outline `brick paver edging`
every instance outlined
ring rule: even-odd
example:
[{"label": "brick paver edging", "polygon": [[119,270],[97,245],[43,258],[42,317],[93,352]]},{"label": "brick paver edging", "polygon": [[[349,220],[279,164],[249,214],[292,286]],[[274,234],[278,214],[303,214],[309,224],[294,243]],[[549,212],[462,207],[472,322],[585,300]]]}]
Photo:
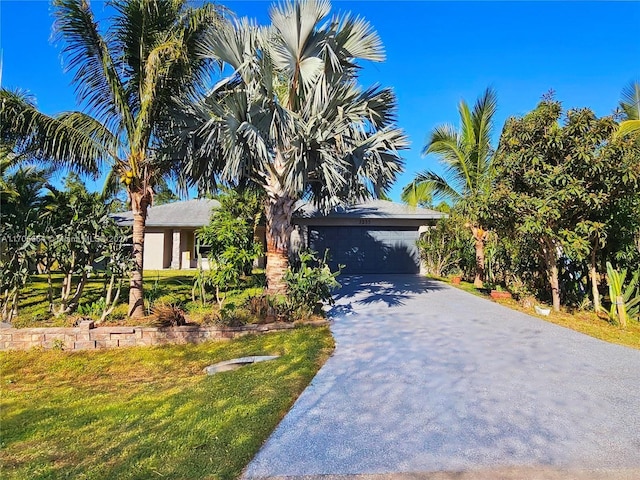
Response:
[{"label": "brick paver edging", "polygon": [[[291,323],[284,323],[280,322],[262,325],[249,325],[238,327],[205,326],[195,325],[162,328],[154,327],[125,327],[121,326],[105,327],[95,327],[94,321],[81,321],[78,327],[68,328],[10,328],[0,329],[0,350],[27,350],[33,348],[42,348],[46,349],[59,348],[66,350],[84,350],[138,346],[148,346],[168,344],[175,344],[200,343],[213,340],[231,339],[248,334],[292,329],[296,326]],[[324,325],[327,321],[307,322],[311,325]]]}]

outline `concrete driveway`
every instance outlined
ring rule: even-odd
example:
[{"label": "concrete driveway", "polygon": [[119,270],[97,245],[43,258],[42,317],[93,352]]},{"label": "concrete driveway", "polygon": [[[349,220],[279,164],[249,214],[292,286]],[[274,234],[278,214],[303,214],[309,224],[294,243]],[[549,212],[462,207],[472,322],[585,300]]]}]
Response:
[{"label": "concrete driveway", "polygon": [[337,304],[331,312],[337,346],[334,353],[247,468],[244,478],[363,475],[367,478],[640,478],[640,351],[609,344],[498,305],[437,282],[414,276],[343,276]]}]

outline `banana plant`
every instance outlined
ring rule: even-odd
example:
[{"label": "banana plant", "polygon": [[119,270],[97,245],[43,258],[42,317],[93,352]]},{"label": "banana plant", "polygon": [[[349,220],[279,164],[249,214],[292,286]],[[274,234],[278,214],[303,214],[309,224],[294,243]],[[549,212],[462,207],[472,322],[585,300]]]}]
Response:
[{"label": "banana plant", "polygon": [[637,319],[640,315],[640,289],[638,288],[640,283],[640,270],[635,272],[628,285],[625,288],[625,282],[627,275],[627,269],[618,270],[614,269],[610,262],[607,262],[607,275],[611,305],[608,311],[601,306],[601,311],[606,312],[611,321],[618,323],[621,327],[626,327],[627,323],[627,318],[633,318]]}]

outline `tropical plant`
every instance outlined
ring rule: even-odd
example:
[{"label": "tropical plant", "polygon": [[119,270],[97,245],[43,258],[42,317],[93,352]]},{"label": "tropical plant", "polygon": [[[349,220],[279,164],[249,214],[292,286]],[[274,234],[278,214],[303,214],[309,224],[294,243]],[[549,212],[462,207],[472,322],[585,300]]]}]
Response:
[{"label": "tropical plant", "polygon": [[39,112],[34,105],[15,92],[3,89],[1,93],[0,123],[6,124],[13,135],[21,139],[27,150],[41,159],[95,173],[104,162],[111,167],[107,183],[112,186],[119,179],[125,185],[134,215],[133,232],[133,256],[135,263],[130,282],[129,315],[136,317],[144,315],[142,275],[143,267],[143,243],[147,208],[152,203],[154,187],[162,176],[170,174],[176,163],[154,154],[161,143],[161,133],[172,120],[171,107],[178,98],[196,93],[203,83],[212,64],[208,58],[195,57],[196,45],[203,31],[221,20],[221,7],[206,4],[199,8],[190,8],[186,0],[114,0],[111,4],[115,12],[107,31],[102,33],[87,0],[54,0],[55,30],[59,39],[63,41],[68,70],[73,70],[78,98],[85,108],[85,112],[73,112],[50,117]]},{"label": "tropical plant", "polygon": [[334,16],[329,21],[330,3],[325,0],[308,0],[278,4],[270,9],[271,27],[262,29],[245,19],[209,32],[200,46],[206,58],[222,60],[233,74],[217,84],[201,103],[191,106],[184,116],[185,128],[178,137],[182,157],[193,159],[186,164],[186,176],[214,184],[217,179],[234,184],[254,184],[265,192],[267,255],[266,275],[269,291],[285,291],[283,276],[287,269],[292,215],[300,199],[308,200],[325,210],[343,203],[381,195],[389,189],[403,164],[398,151],[408,146],[406,136],[395,125],[396,99],[390,89],[373,87],[362,90],[356,83],[361,60],[382,61],[384,57],[380,39],[365,20],[347,14]]},{"label": "tropical plant", "polygon": [[45,204],[44,192],[51,175],[51,170],[28,166],[12,167],[12,162],[8,159],[4,159],[1,179],[0,202],[0,290],[2,297],[0,304],[3,321],[10,321],[18,314],[18,302],[21,290],[25,287],[33,270],[37,268],[40,238],[43,232],[43,226],[38,217],[38,211]]},{"label": "tropical plant", "polygon": [[623,113],[624,120],[620,123],[619,129],[616,133],[617,136],[622,136],[640,133],[640,82],[635,81],[631,83],[622,90],[622,98],[620,102],[620,107]]},{"label": "tropical plant", "polygon": [[33,222],[22,223],[4,218],[0,225],[0,308],[3,322],[10,322],[18,313],[18,304],[20,292],[29,281],[31,272],[31,262],[36,250],[37,246],[34,240],[34,226]]},{"label": "tropical plant", "polygon": [[468,242],[463,233],[457,218],[444,218],[439,220],[434,227],[430,228],[421,234],[417,244],[420,254],[421,259],[428,274],[441,277],[455,270],[462,272],[461,263]]},{"label": "tropical plant", "polygon": [[415,179],[412,182],[405,186],[401,193],[401,200],[408,205],[413,206],[417,206],[431,208],[433,204],[434,194],[434,184],[432,183],[422,182]]},{"label": "tropical plant", "polygon": [[262,254],[262,246],[260,242],[256,241],[255,232],[260,216],[261,203],[255,192],[246,190],[242,191],[230,189],[216,196],[221,206],[213,210],[209,224],[203,227],[196,232],[200,244],[206,246],[209,250],[209,258],[215,258],[223,254],[225,250],[233,247],[242,252],[246,252],[246,263],[241,266],[243,273],[250,275],[254,259]]},{"label": "tropical plant", "polygon": [[635,272],[627,285],[625,287],[625,281],[627,277],[627,270],[623,269],[619,271],[613,268],[611,263],[607,261],[607,279],[611,304],[609,311],[600,306],[600,310],[608,314],[611,321],[616,322],[623,328],[627,326],[627,317],[637,319],[640,315],[640,269]]},{"label": "tropical plant", "polygon": [[474,239],[476,252],[476,273],[474,283],[477,287],[482,287],[485,276],[484,244],[487,238],[487,231],[481,225],[478,215],[478,206],[489,195],[493,173],[493,149],[490,144],[493,128],[493,119],[497,105],[496,91],[488,88],[476,102],[472,111],[463,99],[460,103],[458,109],[460,117],[460,130],[448,124],[438,126],[430,132],[428,141],[423,150],[423,155],[436,154],[445,168],[444,176],[429,170],[423,171],[404,189],[402,197],[405,202],[413,205],[423,197],[427,199],[429,194],[449,200],[455,204],[467,219],[468,227]]},{"label": "tropical plant", "polygon": [[207,276],[207,280],[215,289],[216,300],[220,308],[222,308],[225,297],[222,293],[233,287],[237,286],[243,273],[245,264],[252,261],[255,257],[255,254],[238,248],[234,246],[231,246],[226,248],[221,252],[216,255],[209,255],[209,271]]},{"label": "tropical plant", "polygon": [[[68,177],[66,184],[66,191],[59,191],[51,186],[48,196],[47,204],[40,217],[49,227],[42,239],[41,248],[47,251],[40,254],[48,259],[48,265],[56,264],[56,269],[64,275],[62,288],[57,300],[50,305],[50,311],[56,315],[72,313],[78,306],[88,278],[95,272],[95,263],[103,254],[106,243],[112,241],[107,232],[117,230],[105,204],[98,193],[89,193],[76,177]],[[53,294],[49,291],[49,297],[53,300]],[[46,273],[51,276],[51,269]]]},{"label": "tropical plant", "polygon": [[301,315],[310,314],[322,314],[322,307],[325,303],[331,305],[335,303],[331,292],[340,286],[336,278],[340,273],[341,269],[335,272],[331,271],[326,261],[328,250],[322,258],[318,258],[317,253],[311,250],[299,252],[299,267],[295,269],[289,267],[283,276],[287,286],[287,299],[291,311]]},{"label": "tropical plant", "polygon": [[95,260],[97,264],[102,264],[99,269],[105,275],[105,284],[104,295],[101,301],[102,308],[98,322],[99,323],[103,322],[109,315],[111,315],[119,303],[123,284],[126,277],[128,276],[135,265],[128,247],[129,237],[123,228],[116,224],[111,217],[103,223],[103,228],[96,237],[96,241],[102,245],[102,251],[100,256]]},{"label": "tropical plant", "polygon": [[151,320],[153,325],[156,327],[162,328],[180,326],[186,325],[185,313],[178,305],[169,304],[158,302],[152,308]]}]

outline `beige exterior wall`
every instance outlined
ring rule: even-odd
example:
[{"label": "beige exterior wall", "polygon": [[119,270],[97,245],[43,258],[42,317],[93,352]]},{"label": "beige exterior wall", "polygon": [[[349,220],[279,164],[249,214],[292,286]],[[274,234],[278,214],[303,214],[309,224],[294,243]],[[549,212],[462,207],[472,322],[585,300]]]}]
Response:
[{"label": "beige exterior wall", "polygon": [[145,232],[144,255],[144,270],[160,270],[165,268],[165,234],[164,230],[148,231]]}]

